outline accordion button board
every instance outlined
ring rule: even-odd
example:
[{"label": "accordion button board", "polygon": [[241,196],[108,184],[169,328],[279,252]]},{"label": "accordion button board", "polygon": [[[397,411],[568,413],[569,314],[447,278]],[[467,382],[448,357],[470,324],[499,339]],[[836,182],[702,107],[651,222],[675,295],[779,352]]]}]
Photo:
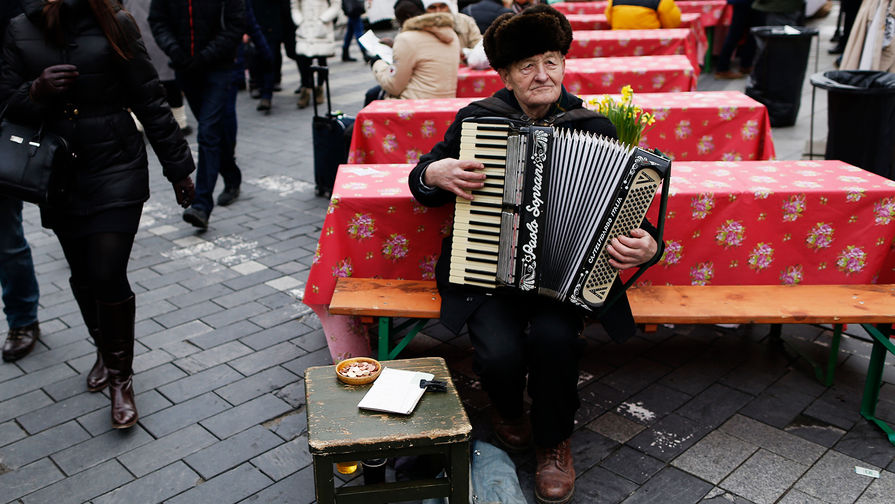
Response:
[{"label": "accordion button board", "polygon": [[609,265],[606,246],[614,237],[627,234],[640,225],[655,196],[657,189],[670,175],[670,161],[660,156],[585,132],[527,125],[501,118],[479,118],[462,122],[459,159],[482,162],[486,176],[483,188],[473,191],[473,201],[458,197],[455,206],[449,282],[492,290],[506,288],[534,293],[577,305],[590,312],[603,305],[618,272]]}]

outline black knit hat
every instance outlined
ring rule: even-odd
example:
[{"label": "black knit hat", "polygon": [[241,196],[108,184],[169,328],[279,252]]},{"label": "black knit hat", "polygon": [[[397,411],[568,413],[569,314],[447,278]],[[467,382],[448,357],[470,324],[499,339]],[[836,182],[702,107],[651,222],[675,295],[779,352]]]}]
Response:
[{"label": "black knit hat", "polygon": [[514,62],[549,51],[558,51],[565,56],[570,47],[572,39],[572,30],[570,24],[564,15],[549,5],[539,4],[526,9],[517,14],[505,13],[494,20],[484,34],[483,39],[484,50],[492,67],[496,69],[506,68]]}]

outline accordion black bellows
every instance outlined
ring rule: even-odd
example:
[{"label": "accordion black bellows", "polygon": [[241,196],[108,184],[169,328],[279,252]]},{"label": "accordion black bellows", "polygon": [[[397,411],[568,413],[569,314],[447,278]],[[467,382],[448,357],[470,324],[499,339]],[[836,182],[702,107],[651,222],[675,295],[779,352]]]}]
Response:
[{"label": "accordion black bellows", "polygon": [[474,201],[458,197],[455,208],[449,282],[488,289],[509,288],[539,294],[592,311],[604,305],[618,272],[609,265],[606,246],[613,237],[626,234],[640,225],[659,188],[663,187],[660,213],[664,214],[671,163],[667,158],[590,133],[544,126],[531,126],[500,118],[474,118],[462,122],[460,159],[479,161],[485,165],[485,187],[473,192]]}]

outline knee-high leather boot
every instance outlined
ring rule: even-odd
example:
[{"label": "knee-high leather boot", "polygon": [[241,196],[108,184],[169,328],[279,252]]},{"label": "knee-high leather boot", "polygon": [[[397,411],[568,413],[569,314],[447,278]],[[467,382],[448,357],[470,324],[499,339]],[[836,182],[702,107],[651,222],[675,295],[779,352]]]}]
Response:
[{"label": "knee-high leather boot", "polygon": [[129,428],[137,422],[138,416],[132,384],[133,372],[132,368],[134,344],[135,298],[132,294],[127,300],[114,303],[97,302],[99,327],[102,338],[101,352],[109,375],[109,388],[111,403],[112,428]]},{"label": "knee-high leather boot", "polygon": [[105,388],[108,382],[108,373],[103,361],[100,349],[101,339],[99,328],[96,301],[90,288],[82,285],[78,285],[70,278],[69,280],[72,291],[78,305],[89,334],[97,348],[96,355],[96,360],[87,377],[87,387],[90,392],[95,392],[100,391]]}]

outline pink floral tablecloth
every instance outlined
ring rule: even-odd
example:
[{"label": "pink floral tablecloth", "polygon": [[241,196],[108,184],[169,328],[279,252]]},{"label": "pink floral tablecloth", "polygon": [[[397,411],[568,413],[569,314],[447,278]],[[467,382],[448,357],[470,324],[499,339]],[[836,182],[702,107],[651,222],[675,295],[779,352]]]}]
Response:
[{"label": "pink floral tablecloth", "polygon": [[[565,14],[573,30],[608,30],[610,27],[604,12],[591,14]],[[682,13],[680,28],[689,28],[697,22],[702,30],[702,13]]]},{"label": "pink floral tablecloth", "polygon": [[[768,113],[764,105],[737,91],[679,93],[640,93],[634,95],[634,103],[657,115],[657,122],[642,138],[641,147],[657,148],[677,160],[721,161],[762,160],[774,158],[774,150]],[[456,98],[429,100],[376,100],[357,113],[349,156],[349,163],[414,163],[442,139],[458,110],[471,102],[475,98]],[[583,99],[598,98],[602,95],[583,95]]]},{"label": "pink floral tablecloth", "polygon": [[690,28],[642,30],[587,30],[573,31],[573,40],[566,58],[596,58],[613,56],[684,55],[688,57],[694,68],[700,67],[705,49],[695,31]]},{"label": "pink floral tablecloth", "polygon": [[[895,182],[839,161],[680,162],[673,163],[664,239],[667,245],[663,259],[638,280],[642,283],[688,285],[862,284],[895,282]],[[412,199],[406,177],[413,165],[344,165],[340,167],[303,298],[321,317],[334,359],[369,353],[368,337],[351,318],[329,316],[326,310],[337,278],[350,276],[404,279],[433,279],[442,238],[450,232],[453,207],[425,208]],[[657,205],[652,206],[650,220],[656,223]]]},{"label": "pink floral tablecloth", "polygon": [[[675,2],[682,12],[682,20],[684,14],[699,14],[702,27],[712,27],[718,25],[729,26],[732,14],[732,9],[728,8],[726,0],[681,0]],[[608,1],[595,1],[593,2],[559,2],[551,5],[564,14],[585,14],[590,15],[599,14],[604,15]]]},{"label": "pink floral tablecloth", "polygon": [[[575,59],[566,59],[564,86],[575,95],[588,94],[618,93],[624,85],[631,85],[635,92],[669,92],[692,91],[696,89],[698,73],[686,56],[679,55],[618,57]],[[496,70],[473,70],[467,67],[461,67],[458,72],[457,97],[482,97],[489,96],[504,87]]]}]

